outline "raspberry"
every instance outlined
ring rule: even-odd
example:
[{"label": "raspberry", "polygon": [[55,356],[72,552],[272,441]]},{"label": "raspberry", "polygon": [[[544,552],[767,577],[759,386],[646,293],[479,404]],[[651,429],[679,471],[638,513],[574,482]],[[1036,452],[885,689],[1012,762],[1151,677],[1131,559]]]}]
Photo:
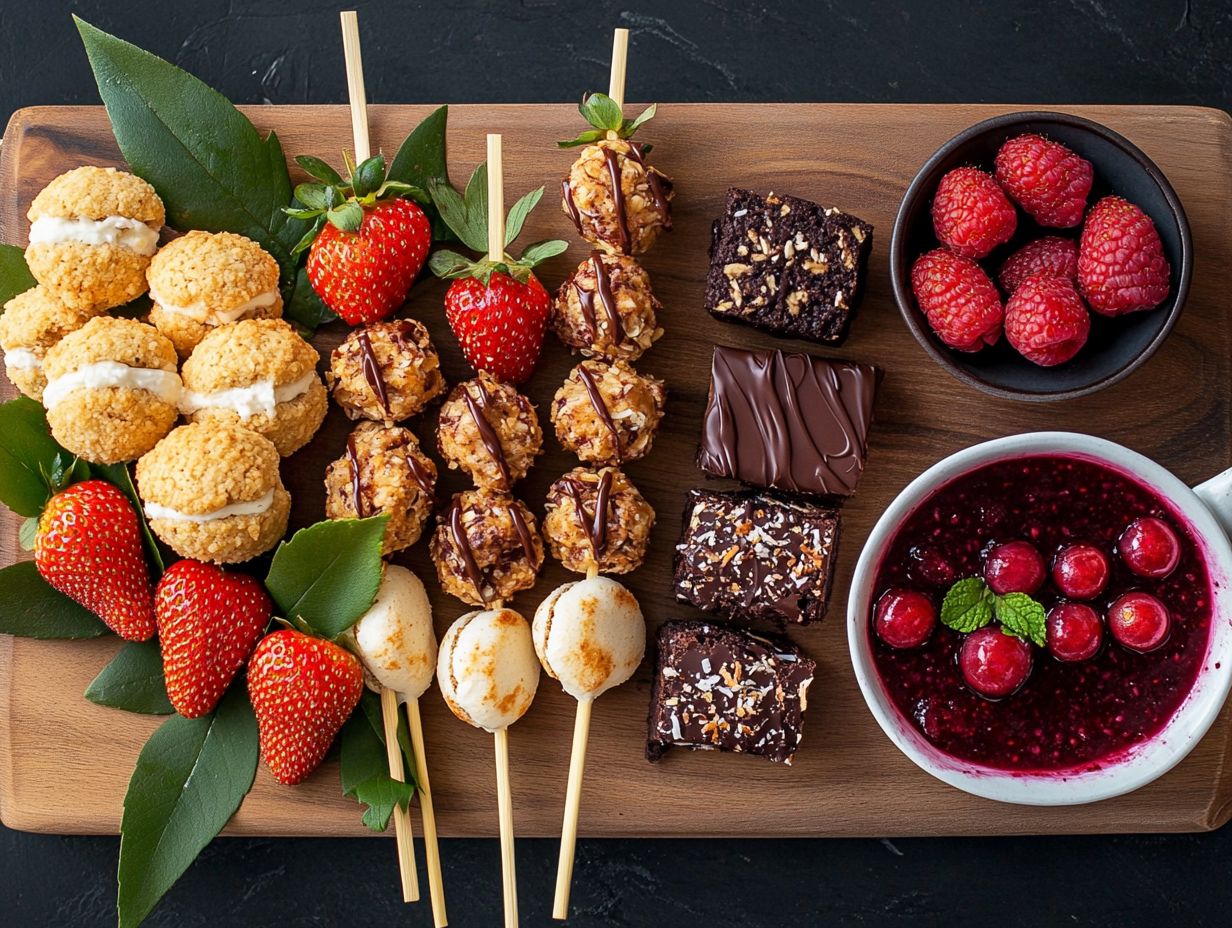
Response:
[{"label": "raspberry", "polygon": [[1005,324],[1006,337],[1011,346],[1031,362],[1044,367],[1059,365],[1073,358],[1086,342],[1090,329],[1090,317],[1073,285],[1067,280],[1041,276],[1030,277],[1018,287],[1006,305]]},{"label": "raspberry", "polygon": [[996,342],[1000,336],[1004,312],[999,293],[985,272],[973,261],[942,249],[936,249],[917,258],[911,272],[912,290],[932,329],[944,343],[960,351],[973,352]]},{"label": "raspberry", "polygon": [[1027,134],[1009,140],[1003,144],[995,159],[995,177],[1006,192],[1040,225],[1057,228],[1075,227],[1081,222],[1094,177],[1091,163],[1061,144],[1034,134]]},{"label": "raspberry", "polygon": [[943,176],[937,188],[931,209],[935,233],[940,242],[956,254],[971,258],[982,258],[1012,237],[1017,223],[1016,211],[992,176],[986,172],[972,167],[959,167]]},{"label": "raspberry", "polygon": [[1138,207],[1119,197],[1109,196],[1099,201],[1092,209],[1082,230],[1079,248],[1078,276],[1082,292],[1092,310],[1107,316],[1115,316],[1156,307],[1167,298],[1170,287],[1170,266],[1164,254],[1162,243],[1151,219]]},{"label": "raspberry", "polygon": [[1076,284],[1078,263],[1078,247],[1074,241],[1056,236],[1048,236],[1029,242],[1006,259],[998,275],[998,280],[1004,292],[1011,295],[1027,277],[1042,275],[1061,278]]}]

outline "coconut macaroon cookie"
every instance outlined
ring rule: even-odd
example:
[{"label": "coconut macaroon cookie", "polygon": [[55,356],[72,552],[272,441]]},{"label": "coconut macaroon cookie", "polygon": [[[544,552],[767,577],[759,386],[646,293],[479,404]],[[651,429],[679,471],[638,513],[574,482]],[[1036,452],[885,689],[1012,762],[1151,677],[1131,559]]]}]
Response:
[{"label": "coconut macaroon cookie", "polygon": [[5,371],[11,382],[26,396],[41,402],[46,379],[43,369],[43,363],[47,350],[69,333],[81,327],[94,315],[93,311],[73,309],[66,306],[46,289],[40,285],[15,296],[4,305],[4,311],[0,318],[0,346],[4,353]]},{"label": "coconut macaroon cookie", "polygon": [[77,309],[105,309],[125,304],[147,291],[146,271],[157,249],[159,234],[165,220],[165,207],[152,186],[139,177],[111,168],[84,166],[60,175],[36,196],[27,214],[31,224],[25,258],[33,276],[67,306]]},{"label": "coconut macaroon cookie", "polygon": [[291,499],[280,478],[278,453],[272,442],[253,431],[225,422],[183,424],[169,434],[137,462],[136,482],[152,532],[181,556],[216,563],[240,563],[271,549],[285,535]]},{"label": "coconut macaroon cookie", "polygon": [[398,422],[417,414],[432,400],[444,392],[446,385],[440,367],[439,357],[426,327],[414,319],[396,319],[367,325],[353,330],[332,353],[326,379],[334,399],[350,419],[364,418],[380,422]]},{"label": "coconut macaroon cookie", "polygon": [[290,455],[307,443],[318,430],[326,413],[328,396],[315,367],[318,359],[316,350],[281,319],[250,319],[209,330],[182,367],[183,388],[178,407],[185,417],[194,422],[224,422],[241,425],[268,438],[283,456]]},{"label": "coconut macaroon cookie", "polygon": [[252,240],[234,233],[191,231],[167,244],[152,258],[146,275],[153,304],[149,319],[175,346],[181,358],[187,357],[208,332],[217,327],[244,319],[282,317],[283,302],[279,289],[279,268],[274,258]]},{"label": "coconut macaroon cookie", "polygon": [[88,461],[102,464],[133,460],[148,452],[174,426],[181,389],[173,345],[151,326],[133,320],[99,315],[58,341],[45,355],[43,369],[47,381],[42,397],[53,437],[65,448]]}]

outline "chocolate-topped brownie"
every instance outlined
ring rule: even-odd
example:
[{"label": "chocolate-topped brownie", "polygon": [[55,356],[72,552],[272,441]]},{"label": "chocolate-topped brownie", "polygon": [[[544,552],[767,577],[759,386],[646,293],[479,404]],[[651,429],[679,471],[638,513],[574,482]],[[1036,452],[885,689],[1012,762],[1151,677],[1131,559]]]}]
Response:
[{"label": "chocolate-topped brownie", "polygon": [[838,513],[832,509],[803,502],[791,502],[753,491],[722,492],[694,488],[687,497],[682,534],[674,556],[674,586],[677,599],[719,614],[803,624],[819,620],[825,615],[838,532]]},{"label": "chocolate-topped brownie", "polygon": [[853,216],[795,197],[773,194],[763,197],[749,190],[730,188],[722,217],[713,224],[705,302],[707,310],[718,319],[747,323],[775,335],[800,338],[832,345],[842,344],[861,298],[868,257],[871,250],[873,226]]},{"label": "chocolate-topped brownie", "polygon": [[710,475],[736,479],[754,486],[823,497],[848,497],[854,492],[865,463],[869,427],[880,371],[872,365],[823,359],[806,354],[747,350],[716,346],[713,357],[709,400],[705,411],[697,464]]},{"label": "chocolate-topped brownie", "polygon": [[663,624],[658,633],[658,657],[649,718],[647,758],[654,763],[671,746],[753,754],[789,765],[800,742],[807,690],[813,679],[816,664],[791,644],[704,622],[676,621]]}]

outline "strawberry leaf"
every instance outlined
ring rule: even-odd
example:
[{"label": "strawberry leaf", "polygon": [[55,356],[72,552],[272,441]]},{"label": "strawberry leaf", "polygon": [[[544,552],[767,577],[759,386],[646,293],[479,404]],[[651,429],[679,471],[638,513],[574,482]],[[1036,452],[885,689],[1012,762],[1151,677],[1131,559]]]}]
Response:
[{"label": "strawberry leaf", "polygon": [[125,642],[112,659],[87,687],[84,694],[87,699],[99,705],[141,714],[168,715],[175,711],[167,696],[160,648],[157,638],[142,642]]},{"label": "strawberry leaf", "polygon": [[19,545],[23,551],[33,551],[35,547],[39,520],[34,517],[27,517],[22,522],[19,529]]},{"label": "strawberry leaf", "polygon": [[621,138],[630,138],[638,128],[656,115],[657,109],[657,104],[653,104],[631,121],[625,120],[621,129]]},{"label": "strawberry leaf", "polygon": [[[337,205],[337,195],[334,187],[321,184],[305,183],[297,186],[294,192],[295,198],[309,211],[316,212],[329,209]],[[292,210],[288,210],[288,214],[292,214]]]},{"label": "strawberry leaf", "polygon": [[362,198],[377,191],[385,181],[385,162],[383,154],[377,154],[362,162],[356,169],[352,179],[352,186],[356,197]]},{"label": "strawberry leaf", "polygon": [[619,131],[622,127],[624,120],[621,107],[607,94],[599,93],[592,93],[585,98],[579,106],[579,113],[596,129],[608,131]]},{"label": "strawberry leaf", "polygon": [[956,581],[943,599],[940,619],[942,623],[958,632],[969,633],[989,624],[993,616],[993,594],[982,579],[978,577],[970,577]]},{"label": "strawberry leaf", "polygon": [[96,637],[110,633],[107,627],[92,613],[46,583],[32,561],[23,561],[0,570],[0,600],[3,604],[0,614],[0,634],[39,639],[79,639]]},{"label": "strawberry leaf", "polygon": [[1041,647],[1046,645],[1046,615],[1043,606],[1026,593],[1016,592],[997,596],[994,603],[994,615],[1005,631],[1025,640],[1030,641]]},{"label": "strawberry leaf", "polygon": [[454,279],[462,277],[473,276],[473,272],[476,262],[467,257],[447,249],[441,249],[432,253],[429,262],[429,267],[434,276],[444,279]]},{"label": "strawberry leaf", "polygon": [[468,236],[462,236],[464,243],[478,251],[486,251],[487,245],[488,217],[488,201],[487,166],[485,162],[477,166],[469,180],[463,196],[466,210],[466,219]]},{"label": "strawberry leaf", "polygon": [[607,138],[607,130],[595,129],[581,132],[579,135],[569,140],[558,140],[557,144],[559,148],[565,149],[593,143],[601,140]]},{"label": "strawberry leaf", "polygon": [[321,159],[313,156],[301,155],[295,158],[296,163],[310,176],[328,185],[340,185],[343,181],[341,175],[331,166]]},{"label": "strawberry leaf", "polygon": [[15,296],[35,286],[37,282],[30,272],[24,258],[24,251],[20,247],[5,244],[0,246],[0,305],[6,303]]},{"label": "strawberry leaf", "polygon": [[[482,229],[472,229],[468,202],[446,181],[434,180],[429,183],[429,192],[442,220],[466,246],[477,251],[485,251],[487,246],[486,211],[486,202]],[[486,181],[485,183],[485,202],[486,200]]]},{"label": "strawberry leaf", "polygon": [[545,240],[528,246],[516,263],[531,268],[548,259],[567,251],[568,243],[562,240]]},{"label": "strawberry leaf", "polygon": [[344,231],[351,232],[357,232],[361,227],[364,213],[363,208],[358,202],[348,201],[326,212],[325,217],[331,224]]},{"label": "strawberry leaf", "polygon": [[539,202],[544,192],[545,187],[541,186],[518,199],[509,211],[506,221],[505,238],[504,242],[507,248],[521,233],[526,218]]}]

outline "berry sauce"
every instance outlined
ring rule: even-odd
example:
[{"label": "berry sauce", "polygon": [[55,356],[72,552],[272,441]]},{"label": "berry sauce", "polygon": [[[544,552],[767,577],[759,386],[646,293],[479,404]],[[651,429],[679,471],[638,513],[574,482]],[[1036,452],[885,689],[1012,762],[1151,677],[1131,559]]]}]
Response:
[{"label": "berry sauce", "polygon": [[[926,591],[939,606],[947,587],[934,583],[937,576],[982,576],[984,556],[992,545],[1024,539],[1035,545],[1049,563],[1060,548],[1078,542],[1094,544],[1109,555],[1111,574],[1107,587],[1090,603],[1102,616],[1113,601],[1130,590],[1147,591],[1165,603],[1173,618],[1169,637],[1159,649],[1143,654],[1132,652],[1108,637],[1092,660],[1062,663],[1044,649],[1037,649],[1033,671],[1021,690],[996,702],[975,694],[964,682],[957,658],[964,636],[940,624],[925,646],[911,650],[892,649],[870,633],[874,661],[892,702],[933,745],[958,759],[1000,769],[1046,772],[1094,770],[1161,731],[1191,689],[1206,655],[1211,623],[1211,586],[1205,560],[1186,523],[1149,488],[1101,464],[1075,457],[1037,456],[985,465],[935,490],[905,519],[888,546],[877,574],[874,599],[892,587]],[[1176,529],[1181,545],[1180,563],[1168,577],[1155,581],[1134,576],[1114,554],[1118,537],[1135,518],[1157,516]],[[1048,610],[1062,598],[1050,576],[1035,598]]]}]

